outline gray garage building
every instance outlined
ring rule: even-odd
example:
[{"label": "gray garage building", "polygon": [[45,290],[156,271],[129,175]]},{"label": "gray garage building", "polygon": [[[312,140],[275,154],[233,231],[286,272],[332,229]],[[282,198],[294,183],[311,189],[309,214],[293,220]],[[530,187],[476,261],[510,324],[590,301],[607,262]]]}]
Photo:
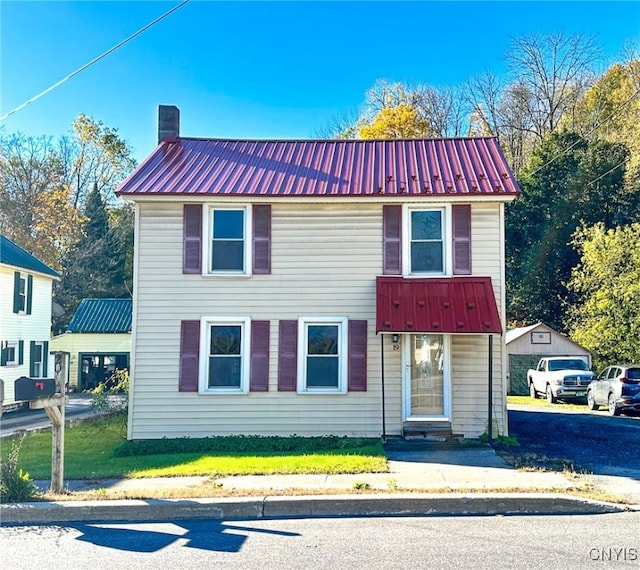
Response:
[{"label": "gray garage building", "polygon": [[556,331],[543,323],[540,322],[532,325],[507,330],[505,337],[508,359],[508,393],[512,395],[527,395],[529,392],[527,384],[527,369],[535,368],[540,358],[546,356],[578,356],[584,358],[591,367],[591,353],[586,349],[573,341],[565,335]]}]

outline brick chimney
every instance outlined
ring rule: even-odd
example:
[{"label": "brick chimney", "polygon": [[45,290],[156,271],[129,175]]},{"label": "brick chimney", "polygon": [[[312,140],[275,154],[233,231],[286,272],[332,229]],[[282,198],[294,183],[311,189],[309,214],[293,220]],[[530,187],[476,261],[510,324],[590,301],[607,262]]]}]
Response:
[{"label": "brick chimney", "polygon": [[176,138],[180,136],[180,113],[178,107],[171,105],[159,105],[158,110],[158,145],[164,138]]}]

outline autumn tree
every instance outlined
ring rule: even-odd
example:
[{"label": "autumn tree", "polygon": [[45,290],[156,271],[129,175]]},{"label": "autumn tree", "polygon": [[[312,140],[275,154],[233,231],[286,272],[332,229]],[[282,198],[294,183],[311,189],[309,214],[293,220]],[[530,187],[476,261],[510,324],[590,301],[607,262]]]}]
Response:
[{"label": "autumn tree", "polygon": [[342,138],[398,138],[458,136],[463,133],[465,123],[461,95],[454,89],[439,89],[424,85],[412,85],[384,80],[379,80],[365,93],[365,100],[359,112],[342,118],[334,118],[330,129],[325,129],[324,136]]},{"label": "autumn tree", "polygon": [[[640,191],[640,136],[638,136],[638,124],[640,124],[640,58],[624,64],[614,64],[600,77],[593,84],[584,94],[577,104],[571,121],[576,131],[586,138],[624,144],[630,152],[625,168],[627,173],[625,183],[629,192]],[[568,119],[562,123],[569,123]]]},{"label": "autumn tree", "polygon": [[581,227],[576,233],[573,243],[579,253],[580,261],[572,273],[569,288],[581,299],[568,312],[567,323],[571,338],[593,352],[595,363],[617,362],[636,362],[640,360],[640,345],[637,341],[640,336],[640,223],[606,229],[605,224],[599,223],[589,227]]},{"label": "autumn tree", "polygon": [[56,270],[61,270],[61,259],[80,235],[81,214],[72,206],[69,187],[64,183],[57,149],[50,137],[29,137],[19,134],[0,136],[0,232]]},{"label": "autumn tree", "polygon": [[73,207],[81,206],[87,195],[95,185],[109,204],[115,200],[114,192],[118,184],[132,171],[136,164],[130,146],[119,136],[116,128],[107,127],[103,123],[81,113],[74,121],[72,128],[73,135],[61,138],[59,152],[64,183],[71,189]]}]

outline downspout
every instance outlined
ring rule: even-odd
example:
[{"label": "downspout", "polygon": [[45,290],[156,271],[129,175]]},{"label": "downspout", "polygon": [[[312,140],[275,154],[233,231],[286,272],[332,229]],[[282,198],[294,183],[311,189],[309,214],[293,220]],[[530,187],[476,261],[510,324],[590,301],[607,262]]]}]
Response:
[{"label": "downspout", "polygon": [[488,442],[491,443],[492,441],[492,403],[493,381],[492,368],[493,370],[493,335],[490,334],[488,337]]},{"label": "downspout", "polygon": [[382,436],[383,442],[386,442],[386,435],[385,398],[385,377],[384,354],[384,334],[380,332],[381,344],[381,372],[382,410]]}]

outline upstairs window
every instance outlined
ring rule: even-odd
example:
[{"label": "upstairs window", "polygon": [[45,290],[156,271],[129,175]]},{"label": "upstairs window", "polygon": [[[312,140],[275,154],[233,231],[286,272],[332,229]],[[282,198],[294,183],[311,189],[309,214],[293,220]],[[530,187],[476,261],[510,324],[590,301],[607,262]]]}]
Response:
[{"label": "upstairs window", "polygon": [[26,279],[21,276],[18,283],[18,290],[17,294],[18,300],[17,309],[18,307],[18,312],[25,312],[26,308]]},{"label": "upstairs window", "polygon": [[436,210],[411,210],[410,215],[410,273],[432,273],[441,274],[445,272],[443,210]]},{"label": "upstairs window", "polygon": [[183,249],[182,270],[184,274],[227,276],[271,274],[271,204],[255,204],[251,206],[230,208],[207,208],[199,204],[185,204],[183,208]]},{"label": "upstairs window", "polygon": [[13,313],[20,314],[31,314],[33,282],[33,275],[26,275],[19,272],[14,272],[14,279],[13,304]]},{"label": "upstairs window", "polygon": [[428,276],[455,275],[472,275],[472,269],[472,223],[471,208],[469,204],[454,204],[426,209],[405,205],[384,205],[382,209],[383,217],[383,232],[382,271],[383,275]]},{"label": "upstairs window", "polygon": [[234,272],[245,273],[247,265],[246,228],[246,213],[244,209],[213,209],[211,217],[211,235],[210,268],[212,272]]}]

